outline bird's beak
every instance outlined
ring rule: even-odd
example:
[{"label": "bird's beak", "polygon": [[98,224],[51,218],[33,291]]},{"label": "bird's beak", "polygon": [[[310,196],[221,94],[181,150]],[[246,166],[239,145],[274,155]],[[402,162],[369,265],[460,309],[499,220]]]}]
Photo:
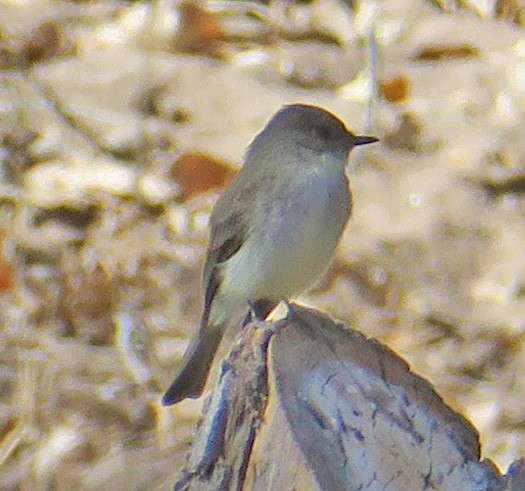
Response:
[{"label": "bird's beak", "polygon": [[369,136],[353,136],[353,143],[355,146],[368,144],[373,143],[379,141],[379,139],[375,137]]}]

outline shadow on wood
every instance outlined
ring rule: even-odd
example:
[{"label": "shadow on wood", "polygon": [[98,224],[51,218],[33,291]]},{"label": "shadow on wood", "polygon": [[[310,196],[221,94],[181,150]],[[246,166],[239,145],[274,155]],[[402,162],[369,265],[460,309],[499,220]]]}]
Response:
[{"label": "shadow on wood", "polygon": [[204,408],[204,417],[199,426],[184,469],[175,490],[320,490],[419,491],[423,490],[464,491],[525,490],[525,472],[523,460],[512,465],[507,476],[502,476],[489,460],[480,461],[480,451],[477,432],[464,418],[446,406],[427,381],[411,373],[406,362],[386,347],[314,310],[295,307],[290,317],[275,324],[259,322],[246,326],[222,367],[220,379]]}]

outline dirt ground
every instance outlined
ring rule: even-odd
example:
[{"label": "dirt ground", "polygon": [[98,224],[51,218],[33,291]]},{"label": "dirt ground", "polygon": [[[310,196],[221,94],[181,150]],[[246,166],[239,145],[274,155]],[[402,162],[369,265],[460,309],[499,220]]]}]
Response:
[{"label": "dirt ground", "polygon": [[170,489],[182,464],[202,403],[199,399],[163,409],[158,403],[201,315],[200,275],[207,237],[207,218],[217,195],[241,163],[244,148],[281,104],[296,102],[316,103],[337,113],[355,132],[379,135],[382,143],[355,151],[350,169],[355,212],[328,275],[297,300],[325,311],[380,340],[407,359],[415,371],[430,380],[448,404],[471,420],[480,433],[483,453],[503,470],[525,453],[525,126],[525,33],[520,2],[460,2],[464,9],[441,10],[439,2],[416,0],[281,2],[206,2],[94,0],[78,1],[0,0],[0,486],[1,490],[131,490]]}]

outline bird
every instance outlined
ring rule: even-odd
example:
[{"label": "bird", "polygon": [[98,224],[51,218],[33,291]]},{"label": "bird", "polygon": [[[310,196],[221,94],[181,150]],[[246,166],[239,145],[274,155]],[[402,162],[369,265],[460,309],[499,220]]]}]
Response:
[{"label": "bird", "polygon": [[354,147],[379,141],[375,136],[355,136],[336,115],[323,108],[306,104],[283,105],[247,148],[241,169],[217,201],[210,216],[210,236],[203,273],[203,288],[204,306],[199,328],[190,342],[174,380],[162,397],[162,404],[168,406],[189,398],[196,398],[202,395],[214,357],[225,331],[229,326],[242,325],[243,319],[264,320],[281,301],[287,302],[308,288],[328,268],[352,211],[352,197],[346,172],[350,152]]}]

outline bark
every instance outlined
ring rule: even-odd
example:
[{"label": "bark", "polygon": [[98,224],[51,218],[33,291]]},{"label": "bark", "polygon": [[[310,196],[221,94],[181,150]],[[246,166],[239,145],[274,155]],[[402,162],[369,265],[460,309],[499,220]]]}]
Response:
[{"label": "bark", "polygon": [[386,347],[314,310],[296,307],[288,318],[275,324],[259,322],[246,326],[222,367],[221,376],[207,403],[183,472],[175,486],[175,490],[357,490],[384,491],[458,490],[516,491],[525,489],[525,472],[523,460],[511,465],[508,476],[502,476],[489,460],[481,461],[478,434],[468,421],[444,404],[429,382],[411,372],[406,362]]}]

